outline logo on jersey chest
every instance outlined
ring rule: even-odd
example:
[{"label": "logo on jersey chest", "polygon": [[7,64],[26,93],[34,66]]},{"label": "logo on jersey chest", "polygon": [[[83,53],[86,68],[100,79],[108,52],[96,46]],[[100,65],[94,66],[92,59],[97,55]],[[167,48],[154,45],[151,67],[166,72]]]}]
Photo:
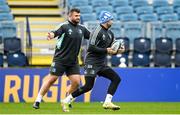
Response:
[{"label": "logo on jersey chest", "polygon": [[69,36],[70,35],[72,34],[72,30],[70,28],[68,31]]},{"label": "logo on jersey chest", "polygon": [[80,29],[78,30],[79,34],[82,34],[82,30]]}]

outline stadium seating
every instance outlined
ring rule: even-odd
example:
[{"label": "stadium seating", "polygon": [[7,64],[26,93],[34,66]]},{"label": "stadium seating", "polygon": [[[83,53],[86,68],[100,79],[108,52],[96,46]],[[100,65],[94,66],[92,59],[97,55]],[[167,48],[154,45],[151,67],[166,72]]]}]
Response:
[{"label": "stadium seating", "polygon": [[132,13],[128,14],[123,14],[118,16],[118,20],[125,21],[123,22],[132,21],[137,21],[138,19],[138,18],[137,14],[134,13],[130,14]]},{"label": "stadium seating", "polygon": [[171,55],[167,53],[162,53],[156,52],[154,55],[154,65],[158,67],[170,67],[171,65],[171,60],[172,62],[171,58]]},{"label": "stadium seating", "polygon": [[133,55],[133,59],[132,60],[133,66],[139,66],[144,67],[148,67],[150,63],[150,57],[149,53],[140,53],[134,52]]},{"label": "stadium seating", "polygon": [[[123,63],[121,61],[123,60],[126,66],[128,66],[128,54],[126,53],[122,54],[113,55],[111,58],[111,63],[112,67],[117,67],[121,65],[119,64]],[[124,59],[122,59],[122,58],[123,58]]]},{"label": "stadium seating", "polygon": [[84,6],[88,6],[88,0],[71,0],[70,3],[72,7]]},{"label": "stadium seating", "polygon": [[151,6],[144,6],[136,8],[136,12],[138,15],[145,14],[153,14],[154,10],[153,12],[153,7]]},{"label": "stadium seating", "polygon": [[108,11],[112,13],[113,13],[113,8],[110,6],[100,6],[102,7],[97,7],[95,8],[96,16],[100,16],[98,15],[102,12],[100,11],[105,11],[103,10]]},{"label": "stadium seating", "polygon": [[157,14],[160,16],[160,15],[169,14],[173,14],[174,12],[173,7],[167,6],[163,6],[165,7],[160,7],[156,9]]},{"label": "stadium seating", "polygon": [[172,38],[175,42],[176,39],[180,37],[180,33],[179,35],[180,31],[180,23],[176,23],[172,22],[173,23],[165,23],[164,25],[166,29],[166,36]]},{"label": "stadium seating", "polygon": [[13,67],[16,66],[14,67],[18,66],[22,67],[23,66],[27,66],[28,64],[27,57],[23,54],[25,53],[19,52],[17,53],[11,53],[7,54],[7,62],[9,67]]},{"label": "stadium seating", "polygon": [[118,7],[127,6],[129,5],[128,0],[114,0],[110,1],[113,7],[114,8]]},{"label": "stadium seating", "polygon": [[173,0],[173,6],[175,11],[177,11],[177,8],[180,8],[180,0]]},{"label": "stadium seating", "polygon": [[21,50],[21,40],[18,38],[7,38],[5,39],[4,40],[4,52],[5,54],[10,53],[20,52]]},{"label": "stadium seating", "polygon": [[167,0],[154,0],[153,3],[153,8],[154,6],[156,12],[157,8],[162,7],[169,6],[169,4]]},{"label": "stadium seating", "polygon": [[122,7],[119,7],[115,8],[115,11],[117,15],[128,14],[132,14],[134,12],[132,7],[130,6],[126,6]]},{"label": "stadium seating", "polygon": [[16,31],[16,24],[12,21],[5,21],[1,23],[2,25],[2,37],[5,38],[12,37],[16,37],[17,34],[16,33],[17,29]]},{"label": "stadium seating", "polygon": [[159,20],[158,19],[157,15],[155,14],[141,14],[143,15],[139,15],[141,16],[139,17],[141,21],[146,22],[151,22]]},{"label": "stadium seating", "polygon": [[0,53],[3,53],[4,51],[3,44],[3,40],[1,35],[0,38]]},{"label": "stadium seating", "polygon": [[164,14],[166,15],[161,15],[160,18],[161,21],[165,22],[178,21],[178,17],[177,14]]},{"label": "stadium seating", "polygon": [[135,9],[142,6],[148,6],[149,5],[147,0],[132,0],[132,4],[131,2],[132,5]]},{"label": "stadium seating", "polygon": [[126,38],[127,36],[130,40],[130,43],[133,43],[133,40],[138,37],[141,37],[142,35],[142,23],[138,22],[128,22],[124,23],[124,32],[125,30],[124,34]]},{"label": "stadium seating", "polygon": [[171,38],[164,37],[166,38],[162,37],[161,38],[157,38],[155,41],[155,46],[157,51],[163,53],[171,53],[171,52],[173,48],[173,43]]},{"label": "stadium seating", "polygon": [[96,14],[92,13],[94,14],[83,14],[81,15],[84,22],[89,21],[96,21],[97,17],[96,19]]},{"label": "stadium seating", "polygon": [[0,13],[9,13],[10,11],[10,9],[8,5],[0,5]]},{"label": "stadium seating", "polygon": [[3,59],[3,55],[4,54],[0,53],[0,67],[3,67],[4,60]]},{"label": "stadium seating", "polygon": [[91,3],[93,7],[107,6],[109,5],[109,1],[107,0],[91,0]]},{"label": "stadium seating", "polygon": [[7,4],[6,0],[0,0],[0,6],[3,5],[7,5]]},{"label": "stadium seating", "polygon": [[175,42],[176,53],[177,52],[179,52],[180,54],[180,38],[177,38]]},{"label": "stadium seating", "polygon": [[160,22],[151,22],[152,28],[151,27],[152,31],[151,29],[152,33],[152,39],[157,39],[155,38],[163,37],[164,36],[163,29],[163,24]]},{"label": "stadium seating", "polygon": [[13,19],[13,17],[11,13],[0,13],[0,21],[12,21]]},{"label": "stadium seating", "polygon": [[93,13],[93,9],[92,6],[88,5],[86,6],[79,6],[78,8],[80,9],[81,13],[82,14],[89,13]]},{"label": "stadium seating", "polygon": [[180,53],[178,52],[176,52],[175,57],[175,67],[180,67]]},{"label": "stadium seating", "polygon": [[114,22],[114,23],[111,28],[112,32],[113,32],[115,37],[119,37],[122,36],[122,32],[121,27],[122,29],[122,24],[118,22]]},{"label": "stadium seating", "polygon": [[151,40],[148,38],[141,37],[139,38],[134,39],[134,51],[141,53],[148,53],[150,51],[151,47]]}]

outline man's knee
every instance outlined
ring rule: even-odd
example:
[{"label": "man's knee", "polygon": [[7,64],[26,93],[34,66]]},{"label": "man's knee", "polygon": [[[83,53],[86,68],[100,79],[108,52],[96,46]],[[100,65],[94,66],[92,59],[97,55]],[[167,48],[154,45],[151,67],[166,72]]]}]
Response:
[{"label": "man's knee", "polygon": [[53,75],[49,75],[48,82],[47,80],[48,84],[52,85],[58,78],[58,76]]}]

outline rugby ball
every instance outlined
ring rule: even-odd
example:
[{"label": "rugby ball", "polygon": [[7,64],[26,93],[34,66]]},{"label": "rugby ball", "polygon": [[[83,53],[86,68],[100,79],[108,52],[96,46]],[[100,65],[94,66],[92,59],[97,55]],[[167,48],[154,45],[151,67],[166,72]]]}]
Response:
[{"label": "rugby ball", "polygon": [[117,51],[121,46],[122,48],[123,43],[124,44],[123,40],[116,40],[112,43],[111,48],[115,51]]}]

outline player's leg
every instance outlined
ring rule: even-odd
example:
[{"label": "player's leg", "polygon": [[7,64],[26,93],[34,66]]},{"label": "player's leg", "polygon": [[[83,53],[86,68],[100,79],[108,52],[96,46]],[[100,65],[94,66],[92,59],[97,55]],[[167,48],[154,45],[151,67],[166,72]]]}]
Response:
[{"label": "player's leg", "polygon": [[41,102],[43,97],[47,92],[52,84],[58,79],[58,76],[52,75],[50,73],[46,81],[44,82],[43,83],[41,87],[37,97],[34,104],[33,103],[33,108],[38,109],[39,109],[39,106]]},{"label": "player's leg", "polygon": [[71,82],[69,86],[68,85],[67,93],[70,94],[76,90],[79,86],[80,82],[80,68],[78,64],[75,65],[71,66],[70,66],[66,68],[66,72],[68,79],[69,77],[70,82]]},{"label": "player's leg", "polygon": [[117,73],[113,70],[110,68],[106,67],[106,68],[99,72],[98,75],[102,76],[110,80],[111,82],[108,88],[108,89],[105,101],[103,105],[104,108],[107,109],[111,109],[116,110],[120,109],[120,107],[116,105],[115,105],[111,102],[112,100],[112,98],[116,91],[121,80],[121,79]]},{"label": "player's leg", "polygon": [[85,85],[79,88],[71,94],[65,98],[62,102],[63,110],[65,112],[69,112],[69,106],[68,105],[72,99],[77,97],[80,96],[80,95],[85,93],[89,91],[93,88],[94,85],[95,77],[85,76]]},{"label": "player's leg", "polygon": [[47,93],[50,87],[58,78],[58,76],[62,76],[62,75],[64,72],[65,68],[64,66],[53,63],[51,66],[50,70],[50,74],[48,76],[47,80],[44,82],[43,83],[41,87],[37,97],[34,104],[33,103],[33,108],[38,109],[39,109],[40,104],[44,95]]}]

